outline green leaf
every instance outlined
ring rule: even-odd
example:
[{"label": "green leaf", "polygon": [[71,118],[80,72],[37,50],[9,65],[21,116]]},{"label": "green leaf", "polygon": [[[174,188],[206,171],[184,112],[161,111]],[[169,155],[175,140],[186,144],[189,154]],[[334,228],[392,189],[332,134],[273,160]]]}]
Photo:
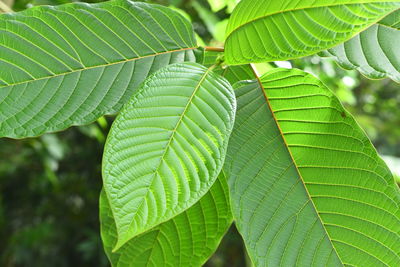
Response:
[{"label": "green leaf", "polygon": [[231,14],[236,6],[241,0],[226,0],[227,2],[227,7],[228,5],[227,12],[227,13]]},{"label": "green leaf", "polygon": [[350,40],[324,52],[322,56],[333,56],[340,66],[346,69],[356,69],[369,78],[376,79],[380,79],[388,77],[400,84],[400,58],[398,53],[398,49],[400,41],[400,9],[393,13]]},{"label": "green leaf", "polygon": [[[213,69],[213,73],[214,72],[219,74],[228,80],[231,84],[235,84],[237,82],[244,80],[250,80],[254,78],[254,75],[250,65],[246,64],[244,65],[230,66],[224,65],[222,66],[220,65]],[[223,57],[223,53],[218,51],[209,51],[202,49],[198,49],[197,52],[202,54],[197,54],[197,62],[205,66],[211,66],[217,63]]]},{"label": "green leaf", "polygon": [[23,138],[61,130],[71,126],[91,123],[101,116],[118,112],[129,99],[144,79],[151,73],[170,63],[196,60],[193,51],[196,43],[191,25],[179,13],[162,6],[120,0],[92,5],[77,3],[54,7],[40,7],[32,8],[20,13],[0,15],[0,111],[0,137]]},{"label": "green leaf", "polygon": [[213,12],[217,12],[226,7],[227,7],[227,13],[231,13],[232,12],[234,8],[240,0],[208,0],[209,5],[210,5]]},{"label": "green leaf", "polygon": [[225,177],[222,173],[219,177],[209,191],[201,199],[201,200],[184,212],[152,229],[147,232],[132,239],[128,242],[115,253],[111,252],[117,241],[117,233],[114,220],[105,192],[102,191],[100,199],[100,209],[101,231],[105,251],[113,266],[130,266],[135,267],[146,266],[174,266],[178,267],[195,266],[202,266],[205,262],[215,251],[224,235],[232,222],[232,217],[229,204],[229,193]]},{"label": "green leaf", "polygon": [[234,130],[231,136],[226,162],[224,167],[230,187],[233,214],[239,231],[243,237],[250,256],[256,266],[400,266],[400,195],[390,171],[377,153],[363,131],[330,90],[312,75],[299,70],[277,69],[264,74],[260,82],[243,82],[235,85],[238,107]]},{"label": "green leaf", "polygon": [[227,19],[220,21],[215,25],[215,30],[213,36],[216,41],[222,43],[224,43],[225,39],[225,34],[227,26],[229,20]]},{"label": "green leaf", "polygon": [[242,0],[234,10],[227,29],[226,54],[226,63],[231,64],[239,64],[291,59],[313,54],[334,46],[348,40],[356,34],[373,24],[389,13],[400,7],[400,0],[385,1],[375,0],[326,0],[322,1],[308,0],[295,1],[289,0],[272,1],[268,0]]},{"label": "green leaf", "polygon": [[103,161],[103,174],[104,186],[115,218],[118,234],[116,250],[133,237],[150,229],[182,212],[194,204],[210,189],[221,169],[224,161],[228,140],[233,126],[236,103],[231,85],[222,77],[212,72],[212,67],[208,69],[196,63],[172,64],[160,70],[146,80],[139,91],[125,106],[114,122],[106,143]]},{"label": "green leaf", "polygon": [[212,11],[214,12],[218,12],[219,11],[227,6],[227,1],[225,0],[207,0],[210,6]]},{"label": "green leaf", "polygon": [[227,79],[231,84],[244,80],[249,80],[253,78],[254,76],[250,65],[239,65],[235,66],[226,66],[223,68],[218,69],[216,72]]}]

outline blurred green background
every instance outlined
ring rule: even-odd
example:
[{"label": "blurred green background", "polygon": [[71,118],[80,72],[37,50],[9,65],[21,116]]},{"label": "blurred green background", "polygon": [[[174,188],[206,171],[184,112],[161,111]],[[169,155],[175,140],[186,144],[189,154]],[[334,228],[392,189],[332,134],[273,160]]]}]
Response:
[{"label": "blurred green background", "polygon": [[[98,207],[98,198],[101,187],[101,158],[105,139],[113,118],[102,118],[92,125],[72,128],[60,133],[45,135],[35,139],[20,140],[0,139],[0,266],[8,267],[21,266],[58,266],[110,266],[103,252],[99,232]],[[277,66],[291,66],[303,69],[316,75],[334,91],[363,128],[394,171],[400,172],[400,94],[400,85],[388,80],[372,81],[365,78],[356,72],[341,69],[331,60],[315,56],[289,62],[275,62]],[[192,21],[201,43],[214,46],[222,46],[227,19],[237,0],[155,0],[146,2],[158,3],[176,8]],[[206,265],[212,267],[227,267],[244,266],[248,263],[243,248],[240,237],[232,226],[217,252]],[[15,11],[19,11],[38,5],[56,5],[71,2],[70,0],[6,0],[1,0]],[[99,2],[96,0],[89,0],[86,2]]]}]

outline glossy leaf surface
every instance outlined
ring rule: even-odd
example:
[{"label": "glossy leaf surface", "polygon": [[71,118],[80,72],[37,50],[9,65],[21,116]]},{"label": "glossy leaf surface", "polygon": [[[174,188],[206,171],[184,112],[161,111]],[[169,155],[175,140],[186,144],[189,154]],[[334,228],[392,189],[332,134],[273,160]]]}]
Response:
[{"label": "glossy leaf surface", "polygon": [[135,236],[144,232],[170,219],[193,205],[210,189],[222,167],[230,134],[233,126],[236,102],[231,85],[222,77],[212,72],[211,68],[208,69],[196,63],[182,63],[168,66],[160,70],[146,80],[138,93],[131,99],[118,116],[112,127],[106,143],[103,161],[103,175],[104,185],[114,216],[118,233],[117,249]]},{"label": "glossy leaf surface", "polygon": [[24,138],[64,129],[73,125],[82,125],[92,122],[101,116],[118,112],[130,98],[140,84],[149,74],[171,63],[196,60],[192,49],[197,46],[191,25],[179,13],[161,6],[121,0],[92,5],[77,3],[53,7],[37,7],[18,13],[0,15],[0,137]]},{"label": "glossy leaf surface", "polygon": [[146,232],[130,240],[116,252],[112,254],[112,250],[117,241],[117,233],[116,228],[110,207],[105,192],[102,192],[100,200],[100,211],[102,238],[106,253],[114,267],[119,267],[133,266],[131,267],[150,266],[158,267],[165,266],[174,266],[178,267],[195,266],[202,266],[205,262],[214,252],[218,246],[223,236],[232,222],[232,217],[229,204],[229,191],[224,174],[220,174],[218,179],[207,193],[195,204],[187,210],[173,218]]},{"label": "glossy leaf surface", "polygon": [[323,84],[310,74],[298,70],[276,69],[265,74],[261,79],[261,83],[256,81],[236,84],[235,88],[238,104],[237,116],[229,147],[225,168],[231,190],[232,207],[237,226],[245,241],[249,254],[256,266],[398,266],[400,262],[400,198],[399,191],[388,168],[378,155],[369,140],[352,117],[342,106],[336,97]]},{"label": "glossy leaf surface", "polygon": [[391,12],[400,7],[399,0],[386,1],[372,0],[326,0],[322,1],[308,0],[282,0],[278,1],[262,0],[242,0],[235,9],[229,22],[227,30],[226,53],[226,60],[228,64],[239,64],[291,59],[310,55],[332,47],[348,40],[356,34],[378,21]]}]

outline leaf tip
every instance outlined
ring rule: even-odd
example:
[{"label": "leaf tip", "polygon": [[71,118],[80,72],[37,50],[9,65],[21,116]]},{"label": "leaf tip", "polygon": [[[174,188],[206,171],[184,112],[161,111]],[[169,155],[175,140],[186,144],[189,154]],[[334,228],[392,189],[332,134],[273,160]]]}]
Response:
[{"label": "leaf tip", "polygon": [[112,253],[116,253],[128,240],[125,239],[127,238],[120,239],[122,238],[118,238],[117,242],[113,248],[112,251]]}]

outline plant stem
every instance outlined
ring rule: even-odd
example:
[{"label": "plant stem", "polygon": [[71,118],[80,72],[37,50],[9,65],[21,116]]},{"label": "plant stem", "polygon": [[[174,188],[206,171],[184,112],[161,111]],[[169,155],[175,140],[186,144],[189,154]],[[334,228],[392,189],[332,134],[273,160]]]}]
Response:
[{"label": "plant stem", "polygon": [[220,52],[224,52],[224,48],[216,47],[204,47],[205,51],[211,51]]},{"label": "plant stem", "polygon": [[1,0],[0,1],[0,14],[3,13],[11,13],[13,12],[12,9]]}]

